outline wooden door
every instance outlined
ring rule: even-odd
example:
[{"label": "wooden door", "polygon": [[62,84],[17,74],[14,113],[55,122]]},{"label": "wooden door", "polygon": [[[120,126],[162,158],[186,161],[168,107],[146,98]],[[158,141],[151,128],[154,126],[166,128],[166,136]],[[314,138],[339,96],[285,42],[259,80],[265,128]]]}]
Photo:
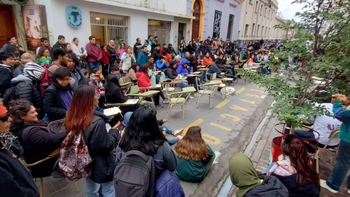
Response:
[{"label": "wooden door", "polygon": [[0,49],[4,44],[8,43],[7,38],[8,36],[12,35],[16,37],[17,37],[15,26],[13,13],[12,8],[10,5],[4,5],[0,4],[0,25],[1,29],[0,34]]},{"label": "wooden door", "polygon": [[200,6],[198,1],[196,0],[195,5],[194,3],[194,8],[193,17],[194,17],[196,18],[191,20],[193,20],[192,23],[192,40],[195,39],[197,39],[199,37],[199,33],[200,17]]}]

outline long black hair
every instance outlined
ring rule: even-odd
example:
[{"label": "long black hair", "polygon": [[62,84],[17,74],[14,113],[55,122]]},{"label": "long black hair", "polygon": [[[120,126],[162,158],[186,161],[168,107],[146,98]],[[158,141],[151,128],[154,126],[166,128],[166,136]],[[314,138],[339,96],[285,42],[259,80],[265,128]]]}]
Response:
[{"label": "long black hair", "polygon": [[138,150],[142,152],[147,155],[155,155],[156,151],[154,144],[162,145],[166,140],[159,127],[156,117],[156,112],[153,108],[146,106],[141,106],[134,111],[130,119],[130,121],[118,146],[125,152],[132,150]]}]

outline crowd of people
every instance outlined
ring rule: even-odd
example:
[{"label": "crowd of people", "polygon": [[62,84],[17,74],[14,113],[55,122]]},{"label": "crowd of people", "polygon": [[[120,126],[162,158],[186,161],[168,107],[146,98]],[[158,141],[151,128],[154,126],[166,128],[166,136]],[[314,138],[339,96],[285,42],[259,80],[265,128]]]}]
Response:
[{"label": "crowd of people", "polygon": [[[1,191],[4,196],[39,196],[38,190],[32,179],[48,176],[59,177],[67,177],[73,180],[77,177],[86,179],[86,196],[97,196],[99,192],[104,196],[115,196],[120,193],[129,196],[139,188],[146,189],[150,196],[156,193],[166,196],[184,195],[178,179],[191,182],[200,182],[205,178],[215,159],[215,154],[209,145],[203,140],[200,127],[190,127],[186,134],[182,136],[183,129],[170,129],[165,125],[168,120],[164,119],[157,120],[157,109],[169,102],[162,91],[155,95],[153,104],[145,103],[120,108],[123,116],[106,117],[103,112],[107,103],[124,103],[129,99],[128,90],[122,87],[120,83],[134,82],[141,88],[149,87],[168,79],[182,78],[202,67],[207,67],[208,71],[200,71],[201,75],[200,79],[188,77],[177,84],[180,89],[192,84],[199,91],[199,84],[210,80],[206,73],[216,73],[219,78],[226,65],[232,65],[227,69],[228,77],[237,77],[234,66],[245,59],[249,63],[263,63],[268,60],[270,52],[277,50],[284,50],[284,45],[279,41],[262,41],[238,43],[210,37],[203,41],[193,40],[186,43],[183,37],[176,51],[171,44],[158,45],[158,38],[150,35],[143,43],[139,37],[133,47],[110,40],[108,45],[102,44],[98,45],[94,36],[89,36],[89,42],[84,48],[79,43],[79,38],[74,38],[71,43],[67,43],[64,36],[60,35],[57,42],[51,47],[47,38],[40,38],[41,45],[35,52],[35,56],[27,52],[17,42],[15,36],[9,36],[9,42],[0,51],[0,92],[3,103],[0,107],[0,151]],[[283,144],[283,159],[270,166],[265,175],[258,175],[249,158],[242,154],[236,154],[231,158],[229,168],[232,183],[239,188],[237,196],[255,196],[260,193],[275,196],[319,196],[320,184],[318,173],[312,167],[306,144],[297,137],[288,135]],[[349,168],[347,161],[339,161],[335,167],[334,173],[329,180],[321,185],[335,190],[339,188],[344,177],[338,176],[342,169]],[[61,147],[61,155],[26,170],[18,158],[23,157],[27,163],[35,163]],[[80,155],[86,159],[81,163],[66,162],[73,156],[66,152],[75,144],[79,148]],[[326,124],[325,117],[317,117],[314,124]],[[80,174],[68,173],[67,169],[80,167]],[[326,130],[319,144],[324,144],[329,135]],[[337,107],[336,117],[345,124],[344,115],[340,115]],[[158,186],[170,183],[176,190]],[[142,176],[150,178],[147,184],[140,182]],[[341,142],[341,147],[347,147],[346,136]],[[339,126],[341,122],[328,119],[335,125]],[[347,152],[340,148],[339,153],[346,156]],[[269,74],[268,68],[264,68],[261,73]],[[342,126],[342,133],[346,132],[348,126]],[[311,131],[307,138],[316,138]],[[300,132],[295,133],[304,139]],[[107,131],[108,122],[111,128]],[[175,145],[173,150],[170,145]]]}]

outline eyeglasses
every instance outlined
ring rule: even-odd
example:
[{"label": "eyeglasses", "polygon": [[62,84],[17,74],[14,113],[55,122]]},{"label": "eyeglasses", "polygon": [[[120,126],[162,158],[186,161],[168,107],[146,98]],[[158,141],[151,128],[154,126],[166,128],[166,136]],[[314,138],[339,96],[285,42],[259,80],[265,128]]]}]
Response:
[{"label": "eyeglasses", "polygon": [[1,121],[3,122],[7,122],[9,118],[9,114],[6,114],[0,118]]}]

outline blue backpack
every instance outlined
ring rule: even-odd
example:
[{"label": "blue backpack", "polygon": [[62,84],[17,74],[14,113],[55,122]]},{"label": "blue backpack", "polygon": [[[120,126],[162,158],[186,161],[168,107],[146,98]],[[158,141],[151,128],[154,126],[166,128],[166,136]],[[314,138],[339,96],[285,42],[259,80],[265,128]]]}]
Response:
[{"label": "blue backpack", "polygon": [[164,170],[161,174],[156,181],[156,187],[155,189],[156,193],[156,197],[170,197],[168,196],[175,197],[185,197],[185,195],[179,179],[175,174],[167,170]]}]

